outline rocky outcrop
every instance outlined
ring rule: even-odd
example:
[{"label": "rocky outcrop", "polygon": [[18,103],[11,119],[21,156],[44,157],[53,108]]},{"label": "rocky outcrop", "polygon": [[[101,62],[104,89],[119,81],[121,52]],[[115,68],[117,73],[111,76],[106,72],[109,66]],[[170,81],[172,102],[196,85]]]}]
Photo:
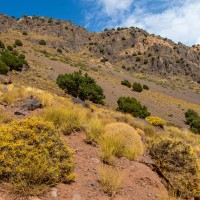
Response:
[{"label": "rocky outcrop", "polygon": [[[181,43],[177,44],[168,39],[153,35],[141,29],[133,27],[129,28],[106,29],[100,33],[91,33],[84,28],[79,26],[75,26],[71,21],[53,20],[52,18],[38,17],[34,16],[30,17],[24,16],[20,19],[15,18],[3,15],[0,15],[0,27],[1,31],[17,30],[23,32],[34,32],[42,36],[46,35],[47,37],[53,36],[54,40],[49,39],[47,46],[54,48],[60,48],[68,52],[84,52],[84,56],[88,56],[88,61],[92,58],[98,58],[104,63],[108,61],[117,68],[122,68],[125,70],[132,72],[138,72],[159,75],[163,77],[176,76],[186,76],[191,78],[196,81],[200,81],[200,52],[198,47],[188,47]],[[27,36],[32,43],[38,43],[38,39]]]}]

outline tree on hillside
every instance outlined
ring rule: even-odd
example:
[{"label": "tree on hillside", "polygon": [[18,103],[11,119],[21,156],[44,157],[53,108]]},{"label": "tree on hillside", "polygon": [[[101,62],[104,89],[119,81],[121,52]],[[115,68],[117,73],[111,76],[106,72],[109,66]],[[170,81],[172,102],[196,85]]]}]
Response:
[{"label": "tree on hillside", "polygon": [[81,99],[82,100],[89,100],[95,103],[99,104],[103,104],[103,99],[105,99],[105,97],[103,93],[103,89],[99,86],[97,85],[95,80],[86,74],[83,75],[81,71],[80,71],[69,74],[63,74],[58,76],[57,81],[58,86],[62,89],[67,93],[75,97],[77,97]]}]

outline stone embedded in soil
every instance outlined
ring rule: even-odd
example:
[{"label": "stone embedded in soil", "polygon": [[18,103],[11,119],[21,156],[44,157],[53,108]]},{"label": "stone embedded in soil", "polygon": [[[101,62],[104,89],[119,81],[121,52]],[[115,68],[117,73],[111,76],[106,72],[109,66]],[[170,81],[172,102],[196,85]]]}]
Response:
[{"label": "stone embedded in soil", "polygon": [[100,162],[101,161],[97,158],[91,158],[91,161],[94,163],[99,164]]},{"label": "stone embedded in soil", "polygon": [[57,200],[58,198],[58,193],[57,188],[52,188],[51,193],[51,200]]},{"label": "stone embedded in soil", "polygon": [[79,194],[74,194],[72,200],[81,200],[81,195]]}]

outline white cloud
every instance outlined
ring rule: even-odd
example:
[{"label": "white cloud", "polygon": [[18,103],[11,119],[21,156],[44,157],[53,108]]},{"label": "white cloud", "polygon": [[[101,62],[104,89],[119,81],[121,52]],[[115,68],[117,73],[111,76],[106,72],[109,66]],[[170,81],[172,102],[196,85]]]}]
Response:
[{"label": "white cloud", "polygon": [[[93,20],[96,16],[95,25],[98,27],[105,28],[105,27],[128,26],[136,26],[144,29],[152,33],[154,33],[173,40],[177,42],[181,42],[190,45],[200,43],[200,0],[120,0],[95,0],[97,7],[92,19]],[[96,13],[98,10],[98,16]]]},{"label": "white cloud", "polygon": [[103,11],[109,16],[112,16],[117,14],[122,13],[130,9],[131,6],[134,0],[120,0],[122,1],[116,0],[97,0],[98,4],[102,6],[103,7]]}]

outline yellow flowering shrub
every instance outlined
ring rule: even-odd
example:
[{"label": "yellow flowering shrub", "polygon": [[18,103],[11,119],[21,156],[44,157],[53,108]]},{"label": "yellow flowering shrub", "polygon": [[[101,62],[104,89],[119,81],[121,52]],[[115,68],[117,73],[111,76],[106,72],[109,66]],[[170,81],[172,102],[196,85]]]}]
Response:
[{"label": "yellow flowering shrub", "polygon": [[16,192],[19,192],[23,195],[35,195],[36,191],[40,190],[46,186],[50,186],[54,185],[59,182],[63,182],[66,183],[72,181],[75,177],[73,170],[73,154],[71,149],[65,145],[65,142],[60,138],[59,133],[55,131],[53,124],[49,122],[45,122],[37,119],[32,118],[19,121],[14,121],[9,124],[1,125],[0,128],[0,180],[11,183]]},{"label": "yellow flowering shrub", "polygon": [[166,126],[166,121],[164,119],[154,116],[150,116],[145,118],[147,122],[148,121],[151,125],[158,126],[159,126],[163,128],[164,126],[165,124]]},{"label": "yellow flowering shrub", "polygon": [[169,189],[173,192],[173,194],[180,197],[184,199],[190,199],[194,197],[200,197],[200,164],[199,160],[197,156],[190,145],[188,145],[183,142],[179,140],[163,139],[154,139],[149,142],[149,149],[151,157],[155,160],[155,164],[156,164],[159,170],[168,182]]}]

